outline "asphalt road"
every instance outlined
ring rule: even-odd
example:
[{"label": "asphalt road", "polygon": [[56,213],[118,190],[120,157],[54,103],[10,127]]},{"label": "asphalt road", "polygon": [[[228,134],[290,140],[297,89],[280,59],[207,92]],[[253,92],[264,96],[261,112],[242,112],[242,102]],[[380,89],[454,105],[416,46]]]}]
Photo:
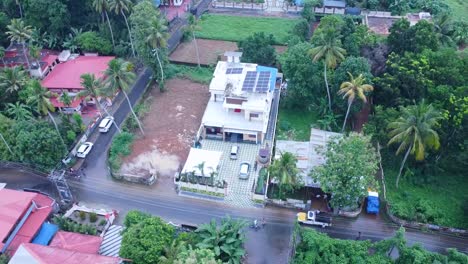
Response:
[{"label": "asphalt road", "polygon": [[[69,182],[76,197],[85,204],[99,208],[116,209],[120,211],[122,215],[129,210],[141,210],[161,217],[171,222],[196,225],[208,222],[212,219],[218,220],[228,215],[237,218],[245,219],[250,222],[254,219],[265,218],[267,223],[266,228],[258,231],[249,230],[246,245],[249,263],[286,263],[288,258],[289,244],[293,224],[295,217],[295,211],[276,208],[253,209],[241,209],[214,202],[197,200],[178,196],[169,197],[154,192],[152,187],[136,185],[110,181],[104,177],[99,180],[93,177],[83,181],[73,181]],[[361,239],[379,240],[393,236],[398,226],[382,221],[377,221],[371,217],[364,214],[356,219],[351,219],[338,217],[334,218],[334,227],[316,230],[327,233],[334,238],[355,239],[358,232],[362,232]],[[468,254],[468,239],[439,233],[425,233],[407,229],[406,237],[410,244],[418,242],[431,251],[443,252],[448,247],[454,247]],[[47,180],[40,176],[17,170],[0,170],[0,182],[7,182],[7,187],[15,189],[19,188],[40,186],[47,191]],[[120,221],[124,218],[120,217]]]}]

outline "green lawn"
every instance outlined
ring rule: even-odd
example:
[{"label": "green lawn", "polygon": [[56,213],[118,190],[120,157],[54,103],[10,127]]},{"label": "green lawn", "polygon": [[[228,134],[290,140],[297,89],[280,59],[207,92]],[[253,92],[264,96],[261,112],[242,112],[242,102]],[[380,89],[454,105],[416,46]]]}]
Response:
[{"label": "green lawn", "polygon": [[401,178],[398,190],[395,185],[396,176],[399,168],[399,164],[389,165],[384,163],[384,168],[386,180],[387,196],[393,213],[403,219],[412,220],[446,226],[462,228],[468,228],[468,218],[465,214],[463,206],[467,206],[468,200],[468,179],[460,175],[451,175],[447,173],[443,174],[443,172],[427,184],[414,184],[409,177],[418,177],[414,175]]},{"label": "green lawn", "polygon": [[318,119],[318,114],[314,112],[305,111],[300,109],[287,109],[283,107],[280,107],[279,112],[278,122],[277,129],[277,138],[284,140],[309,141],[310,137],[311,125],[315,123]]},{"label": "green lawn", "polygon": [[276,44],[285,44],[290,36],[290,32],[298,21],[297,19],[271,18],[221,15],[208,14],[203,16],[199,22],[198,28],[196,35],[200,38],[231,41],[238,41],[242,40],[256,32],[264,32],[267,34],[273,34],[277,42]]},{"label": "green lawn", "polygon": [[464,0],[446,0],[446,2],[450,7],[452,9],[453,15],[454,20],[461,20],[468,21],[468,1]]},{"label": "green lawn", "polygon": [[203,84],[209,84],[213,76],[213,70],[212,68],[200,67],[194,67],[182,65],[172,64],[169,68],[169,78],[173,77],[177,77],[189,79],[195,82]]}]

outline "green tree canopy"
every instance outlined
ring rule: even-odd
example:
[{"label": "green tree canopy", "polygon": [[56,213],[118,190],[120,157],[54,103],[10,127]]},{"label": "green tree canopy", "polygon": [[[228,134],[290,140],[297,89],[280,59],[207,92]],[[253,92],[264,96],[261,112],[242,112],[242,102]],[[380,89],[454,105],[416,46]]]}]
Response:
[{"label": "green tree canopy", "polygon": [[65,154],[66,147],[64,146],[58,133],[48,122],[41,121],[32,122],[28,121],[17,122],[13,127],[13,133],[16,135],[14,147],[14,152],[19,156],[19,160],[22,162],[35,165],[42,169],[46,170],[55,167]]},{"label": "green tree canopy", "polygon": [[239,42],[239,47],[243,53],[242,61],[247,62],[256,63],[262,65],[270,66],[274,64],[276,60],[276,52],[273,46],[275,42],[273,34],[267,35],[263,32],[258,32],[248,37],[244,40]]},{"label": "green tree canopy", "polygon": [[197,264],[201,263],[206,264],[219,264],[223,263],[219,260],[216,260],[215,255],[212,250],[206,249],[192,249],[190,246],[189,248],[181,252],[174,263],[172,264]]},{"label": "green tree canopy", "polygon": [[300,43],[289,48],[280,58],[282,69],[286,79],[288,79],[288,86],[287,95],[283,101],[288,107],[306,107],[312,110],[312,105],[319,103],[319,98],[326,96],[326,93],[323,88],[324,84],[324,80],[321,71],[322,69],[320,63],[312,62],[309,57],[305,56],[312,46],[307,43]]},{"label": "green tree canopy", "polygon": [[136,212],[132,212],[128,220],[125,219],[126,228],[123,237],[120,252],[120,256],[124,258],[132,259],[133,262],[143,264],[147,263],[150,264],[159,263],[159,258],[162,254],[166,246],[170,244],[173,239],[175,232],[174,228],[164,222],[159,218]]},{"label": "green tree canopy", "polygon": [[429,49],[434,51],[439,48],[439,43],[438,36],[435,31],[434,25],[432,23],[425,20],[420,20],[415,26],[410,26],[410,23],[407,19],[403,18],[395,22],[390,29],[390,34],[387,40],[389,46],[391,50],[398,53],[411,52],[421,52],[426,49]]},{"label": "green tree canopy", "polygon": [[322,165],[318,166],[311,172],[311,176],[319,182],[323,191],[332,194],[331,201],[332,207],[337,209],[342,208],[349,207],[353,209],[357,207],[358,200],[366,196],[368,188],[376,188],[377,184],[375,177],[378,167],[378,161],[376,151],[371,144],[369,137],[354,133],[352,133],[347,136],[335,139],[328,142],[325,148],[318,152],[325,156],[326,162]]},{"label": "green tree canopy", "polygon": [[112,51],[112,43],[108,40],[98,35],[98,33],[93,31],[87,31],[80,34],[75,38],[78,43],[79,48],[84,52],[96,52],[100,54],[101,55],[107,55],[111,53]]}]

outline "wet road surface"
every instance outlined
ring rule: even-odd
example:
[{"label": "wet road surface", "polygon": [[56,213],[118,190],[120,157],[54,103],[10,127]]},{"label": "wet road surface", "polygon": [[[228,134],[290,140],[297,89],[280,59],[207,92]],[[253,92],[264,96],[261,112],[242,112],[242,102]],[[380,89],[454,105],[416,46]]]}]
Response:
[{"label": "wet road surface", "polygon": [[[249,263],[286,263],[288,258],[290,238],[296,211],[276,208],[268,208],[260,209],[256,208],[248,209],[235,208],[215,202],[196,200],[188,198],[155,193],[152,187],[114,182],[103,175],[102,179],[88,177],[85,181],[69,181],[78,200],[92,206],[101,208],[116,209],[120,211],[122,215],[129,210],[141,210],[161,217],[168,221],[195,225],[208,222],[213,218],[218,220],[227,215],[237,218],[241,218],[251,222],[255,219],[261,219],[265,217],[267,224],[265,228],[258,231],[249,230],[246,245]],[[338,217],[334,218],[334,227],[316,230],[328,233],[331,237],[347,239],[355,239],[358,232],[362,232],[361,239],[379,240],[392,237],[398,227],[394,224],[382,221],[376,221],[373,216],[363,214],[358,219],[351,219]],[[436,233],[424,233],[419,231],[407,230],[406,237],[410,244],[418,242],[431,251],[443,252],[448,247],[454,247],[468,254],[468,238]],[[0,182],[8,182],[7,187],[17,189],[23,184],[30,186],[39,184],[46,185],[44,178],[25,172],[8,170],[4,171],[0,170]],[[124,218],[120,217],[120,221]]]}]

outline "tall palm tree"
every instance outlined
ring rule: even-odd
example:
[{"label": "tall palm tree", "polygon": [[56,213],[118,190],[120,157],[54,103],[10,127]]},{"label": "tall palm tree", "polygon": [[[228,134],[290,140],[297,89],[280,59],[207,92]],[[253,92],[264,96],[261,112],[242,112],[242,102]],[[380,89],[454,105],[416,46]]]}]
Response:
[{"label": "tall palm tree", "polygon": [[341,48],[341,44],[337,34],[332,30],[326,30],[320,34],[315,47],[310,50],[309,53],[313,61],[315,62],[323,60],[324,68],[324,78],[326,86],[329,104],[329,110],[331,113],[331,98],[327,76],[327,68],[335,68],[339,62],[343,60],[346,53],[345,49]]},{"label": "tall palm tree", "polygon": [[297,159],[291,152],[285,152],[281,154],[280,159],[274,161],[274,162],[269,168],[270,174],[272,177],[278,184],[280,191],[281,195],[283,187],[292,187],[296,186],[300,182],[298,177],[299,171],[296,165]]},{"label": "tall palm tree", "polygon": [[109,5],[109,9],[114,11],[116,14],[120,14],[123,16],[128,30],[130,42],[132,50],[133,55],[135,58],[135,51],[133,42],[132,33],[130,27],[128,23],[127,17],[125,13],[130,11],[130,6],[131,8],[132,2],[129,0],[110,0]]},{"label": "tall palm tree", "polygon": [[160,68],[161,72],[161,83],[164,84],[164,72],[162,64],[159,55],[160,49],[166,48],[167,44],[167,40],[169,36],[167,32],[168,28],[164,19],[159,16],[155,18],[150,22],[150,31],[146,39],[147,44],[152,48],[154,56],[156,55]]},{"label": "tall palm tree", "polygon": [[1,138],[3,142],[6,146],[10,153],[13,158],[14,154],[8,143],[5,139],[3,135],[2,134],[1,132],[0,134],[0,138]]},{"label": "tall palm tree", "polygon": [[17,66],[13,67],[5,67],[0,73],[0,88],[3,88],[6,92],[11,93],[15,93],[21,90],[26,84],[28,76],[27,75],[25,71],[20,66]]},{"label": "tall palm tree", "polygon": [[109,17],[107,12],[108,8],[109,0],[93,0],[93,2],[92,4],[94,8],[98,13],[103,14],[105,15],[109,29],[110,30],[113,47],[115,48],[115,42],[112,28]]},{"label": "tall palm tree", "polygon": [[18,5],[21,19],[23,18],[23,13],[22,6],[20,0],[16,0],[16,5]]},{"label": "tall palm tree", "polygon": [[19,102],[14,103],[16,104],[10,103],[7,104],[6,113],[8,116],[14,120],[18,121],[29,120],[33,118],[30,108],[30,107],[26,105]]},{"label": "tall palm tree", "polygon": [[361,73],[357,78],[354,78],[352,74],[348,72],[349,78],[350,76],[350,81],[345,82],[341,84],[340,89],[338,92],[338,95],[343,95],[343,98],[348,98],[348,106],[344,121],[343,123],[342,132],[344,131],[347,120],[350,110],[356,96],[356,95],[366,104],[367,100],[365,93],[368,92],[373,91],[373,86],[364,83],[365,79]]},{"label": "tall palm tree", "polygon": [[36,45],[29,45],[29,55],[35,60],[36,64],[40,67],[40,63],[39,61],[41,53],[41,47]]},{"label": "tall palm tree", "polygon": [[439,112],[434,109],[432,105],[426,105],[424,101],[416,105],[409,106],[400,108],[401,115],[396,121],[389,123],[388,128],[392,130],[389,133],[390,138],[388,145],[399,143],[399,146],[396,152],[396,155],[406,151],[396,180],[396,187],[398,188],[399,179],[406,161],[410,153],[414,155],[417,161],[422,161],[425,157],[426,150],[431,149],[437,150],[440,145],[438,133],[433,128],[441,117]]},{"label": "tall palm tree", "polygon": [[72,105],[73,99],[69,94],[68,92],[64,92],[59,98],[59,99],[66,107],[70,107],[68,106]]},{"label": "tall palm tree", "polygon": [[191,31],[194,43],[196,52],[197,60],[198,67],[200,67],[200,62],[199,51],[197,41],[195,34],[195,30],[197,29],[197,21],[196,17],[192,14],[191,13],[188,19],[188,23],[190,31]]},{"label": "tall palm tree", "polygon": [[[81,75],[81,85],[83,86],[84,90],[83,90],[76,96],[85,97],[90,97],[94,99],[98,108],[100,113],[105,112],[107,116],[111,116],[107,109],[101,105],[99,100],[98,97],[102,95],[103,95],[104,85],[101,79],[96,79],[94,74],[90,74],[86,73],[86,74]],[[119,133],[121,132],[121,131],[117,124],[114,123]]]},{"label": "tall palm tree", "polygon": [[5,49],[4,47],[0,45],[0,58],[4,67],[6,67],[6,64],[4,59],[5,55]]},{"label": "tall palm tree", "polygon": [[129,70],[130,63],[126,62],[121,59],[112,59],[108,64],[108,68],[105,72],[106,78],[106,85],[109,91],[114,92],[120,89],[126,98],[130,109],[136,121],[143,136],[144,136],[144,132],[141,124],[136,114],[128,97],[127,92],[130,88],[130,84],[135,80],[135,74]]},{"label": "tall palm tree", "polygon": [[31,26],[25,25],[24,21],[20,19],[11,19],[11,24],[7,26],[8,31],[6,33],[11,41],[14,41],[18,43],[21,43],[23,50],[23,54],[28,66],[29,71],[30,69],[30,64],[29,59],[26,52],[26,41],[28,41],[33,33],[33,30]]},{"label": "tall palm tree", "polygon": [[66,145],[61,135],[56,122],[54,118],[51,113],[55,111],[54,107],[50,101],[51,98],[58,95],[52,93],[45,88],[41,86],[40,82],[34,79],[30,81],[29,86],[31,93],[30,97],[27,102],[34,106],[36,111],[41,115],[48,115],[53,123],[58,134],[65,149],[66,149]]}]

